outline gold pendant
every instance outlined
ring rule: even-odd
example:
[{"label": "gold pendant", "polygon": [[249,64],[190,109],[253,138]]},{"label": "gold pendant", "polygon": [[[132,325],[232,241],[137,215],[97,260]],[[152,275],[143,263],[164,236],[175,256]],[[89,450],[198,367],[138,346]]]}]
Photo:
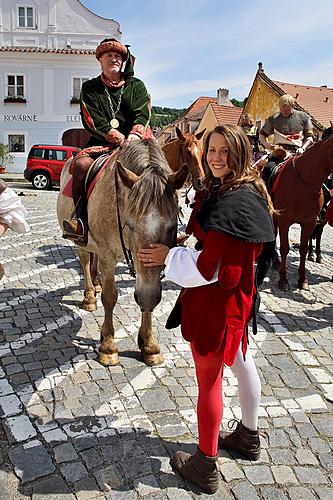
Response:
[{"label": "gold pendant", "polygon": [[110,122],[111,127],[115,129],[117,129],[119,126],[119,121],[115,118],[113,118]]}]

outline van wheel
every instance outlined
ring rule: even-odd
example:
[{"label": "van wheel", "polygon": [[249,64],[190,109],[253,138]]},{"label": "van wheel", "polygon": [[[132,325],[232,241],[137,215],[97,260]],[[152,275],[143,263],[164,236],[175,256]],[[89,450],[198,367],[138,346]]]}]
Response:
[{"label": "van wheel", "polygon": [[34,188],[41,190],[45,190],[49,188],[51,184],[49,175],[48,174],[41,172],[36,172],[33,176],[31,181]]}]

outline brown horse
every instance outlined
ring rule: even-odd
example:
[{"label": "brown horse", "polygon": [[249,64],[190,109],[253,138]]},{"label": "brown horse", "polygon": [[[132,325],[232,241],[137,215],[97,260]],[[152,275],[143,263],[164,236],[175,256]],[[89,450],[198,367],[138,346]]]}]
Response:
[{"label": "brown horse", "polygon": [[[97,255],[103,277],[102,298],[105,314],[104,322],[101,331],[101,344],[99,350],[99,361],[105,365],[115,365],[119,363],[118,351],[114,339],[113,310],[117,300],[117,291],[115,281],[115,267],[118,262],[124,260],[124,253],[135,278],[135,299],[141,309],[142,319],[139,331],[138,343],[145,363],[154,366],[162,361],[159,344],[153,335],[151,313],[161,299],[161,268],[146,268],[136,259],[138,249],[145,248],[151,243],[161,242],[172,247],[176,238],[178,207],[175,190],[180,188],[187,177],[188,171],[186,167],[176,173],[172,173],[162,152],[155,140],[140,141],[127,145],[119,154],[118,159],[111,157],[107,166],[97,181],[88,201],[89,236],[87,247],[79,249],[80,261],[84,272],[85,286],[83,308],[90,311],[96,309],[96,292],[94,284],[94,273],[96,276],[96,260],[93,255]],[[61,226],[64,219],[69,217],[74,209],[72,199],[63,195],[62,190],[70,178],[68,161],[61,174],[61,188],[57,205],[58,219]]]},{"label": "brown horse", "polygon": [[206,129],[203,130],[197,134],[187,133],[183,135],[180,129],[176,127],[177,138],[170,141],[163,145],[162,149],[173,172],[180,170],[185,163],[188,167],[190,176],[192,181],[193,187],[195,190],[199,190],[203,188],[204,177],[205,175],[202,163],[203,152],[199,141],[202,137]]},{"label": "brown horse", "polygon": [[285,291],[290,289],[286,273],[286,260],[289,250],[289,241],[288,237],[289,227],[295,223],[300,224],[301,228],[300,257],[298,288],[303,289],[308,289],[308,281],[306,277],[305,263],[309,239],[315,227],[318,214],[323,204],[324,196],[321,188],[325,180],[333,170],[333,136],[316,144],[300,156],[292,158],[286,166],[272,197],[275,209],[280,212],[275,218],[275,223],[280,235],[280,244],[281,262],[279,268],[280,277],[278,286]]}]

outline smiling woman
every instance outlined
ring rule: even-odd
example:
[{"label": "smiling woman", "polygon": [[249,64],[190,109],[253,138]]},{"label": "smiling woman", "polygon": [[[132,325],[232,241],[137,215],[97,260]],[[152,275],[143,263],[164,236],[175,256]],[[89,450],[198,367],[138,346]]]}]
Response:
[{"label": "smiling woman", "polygon": [[[260,381],[251,353],[248,349],[248,325],[253,315],[256,301],[258,276],[254,276],[254,263],[261,254],[264,244],[274,241],[274,232],[270,212],[274,211],[265,187],[256,170],[252,169],[250,144],[242,128],[230,125],[217,126],[207,135],[204,150],[204,161],[208,172],[203,190],[197,193],[192,214],[186,232],[197,237],[196,249],[178,247],[170,249],[161,243],[140,250],[138,256],[145,267],[151,268],[165,264],[165,277],[184,287],[171,316],[174,320],[176,307],[178,312],[178,323],[173,320],[172,328],[180,324],[183,337],[190,342],[195,365],[199,391],[197,412],[199,436],[199,446],[193,457],[179,450],[172,459],[171,464],[182,476],[196,484],[206,493],[215,493],[218,488],[219,477],[216,467],[218,449],[235,449],[251,460],[258,460],[260,455],[260,444],[258,428],[258,413],[260,397]],[[236,430],[227,436],[218,436],[223,413],[222,384],[224,364],[230,366],[239,383],[239,394],[242,411],[242,421],[238,423]]]}]

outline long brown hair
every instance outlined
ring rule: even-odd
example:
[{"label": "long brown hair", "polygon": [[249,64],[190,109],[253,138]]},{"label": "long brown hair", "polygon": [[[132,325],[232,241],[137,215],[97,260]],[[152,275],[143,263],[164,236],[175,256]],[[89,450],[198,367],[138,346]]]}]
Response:
[{"label": "long brown hair", "polygon": [[241,126],[229,125],[224,124],[215,127],[212,131],[209,132],[205,139],[203,158],[204,158],[204,166],[206,174],[206,185],[209,191],[216,181],[207,163],[207,156],[211,134],[216,133],[224,136],[228,145],[228,157],[227,162],[231,172],[226,175],[218,192],[222,193],[236,188],[243,184],[252,184],[262,195],[266,200],[271,214],[275,213],[272,202],[265,185],[258,172],[251,164],[251,148],[247,137]]}]

